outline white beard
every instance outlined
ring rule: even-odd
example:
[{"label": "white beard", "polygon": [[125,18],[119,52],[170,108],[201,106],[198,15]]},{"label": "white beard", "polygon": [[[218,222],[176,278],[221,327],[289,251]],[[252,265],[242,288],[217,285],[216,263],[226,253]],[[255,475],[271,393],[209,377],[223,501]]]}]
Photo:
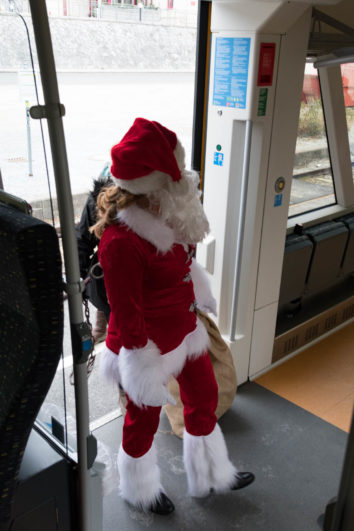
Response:
[{"label": "white beard", "polygon": [[201,192],[198,188],[199,178],[196,172],[185,170],[181,170],[182,178],[178,183],[170,180],[165,187],[148,195],[152,208],[158,208],[160,217],[175,231],[176,237],[178,242],[188,244],[195,244],[203,240],[210,230],[208,221],[204,212],[202,204],[200,200]]}]

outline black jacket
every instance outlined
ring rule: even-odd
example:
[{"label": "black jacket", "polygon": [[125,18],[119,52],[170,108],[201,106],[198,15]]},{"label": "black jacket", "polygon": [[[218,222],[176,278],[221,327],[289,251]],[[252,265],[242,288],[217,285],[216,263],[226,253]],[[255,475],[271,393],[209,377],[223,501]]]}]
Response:
[{"label": "black jacket", "polygon": [[[104,312],[108,319],[110,310],[106,295],[103,278],[99,279],[94,279],[90,273],[92,266],[98,261],[97,256],[97,248],[99,241],[94,234],[89,231],[89,228],[95,224],[97,215],[97,210],[96,203],[98,195],[102,188],[112,184],[112,180],[108,177],[100,177],[94,181],[94,185],[93,189],[90,193],[83,209],[79,223],[76,229],[79,256],[80,274],[83,279],[89,278],[84,294],[88,297],[91,303],[98,309]],[[94,270],[94,275],[100,275],[101,269],[97,266]]]}]

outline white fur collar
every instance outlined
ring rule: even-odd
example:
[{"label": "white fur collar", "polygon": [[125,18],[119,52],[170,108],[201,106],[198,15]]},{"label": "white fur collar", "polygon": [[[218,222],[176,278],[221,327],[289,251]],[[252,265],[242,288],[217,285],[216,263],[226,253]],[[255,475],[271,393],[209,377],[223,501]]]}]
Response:
[{"label": "white fur collar", "polygon": [[173,229],[169,227],[160,219],[155,217],[151,213],[133,204],[132,205],[118,212],[117,218],[138,235],[151,243],[160,251],[164,253],[170,250],[176,240]]}]

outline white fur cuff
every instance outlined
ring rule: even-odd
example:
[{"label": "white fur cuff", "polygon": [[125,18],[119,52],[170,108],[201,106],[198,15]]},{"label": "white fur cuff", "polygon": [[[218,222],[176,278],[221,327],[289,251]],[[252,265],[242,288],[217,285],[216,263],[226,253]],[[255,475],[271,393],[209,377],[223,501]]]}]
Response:
[{"label": "white fur cuff", "polygon": [[197,317],[196,329],[190,334],[185,338],[186,349],[187,353],[187,357],[191,359],[196,358],[205,353],[210,347],[210,339],[207,331],[204,325],[201,320]]},{"label": "white fur cuff", "polygon": [[216,301],[212,294],[209,279],[206,272],[200,264],[193,258],[191,264],[190,269],[197,306],[200,310],[208,313],[212,313],[216,316],[217,314]]},{"label": "white fur cuff", "polygon": [[216,424],[214,430],[208,435],[204,437],[207,458],[210,466],[210,470],[212,486],[215,492],[223,492],[228,491],[235,481],[235,477],[237,470],[229,459],[226,445],[223,434],[218,424]]},{"label": "white fur cuff", "polygon": [[204,436],[195,436],[189,433],[188,433],[185,428],[183,436],[183,455],[184,465],[187,477],[188,485],[188,491],[191,496],[198,497],[206,497],[210,492],[211,485],[208,460],[204,443]]},{"label": "white fur cuff", "polygon": [[194,359],[205,353],[209,349],[210,343],[209,336],[203,323],[197,318],[196,328],[184,338],[180,345],[162,356],[156,344],[150,339],[144,348],[127,349],[122,347],[118,356],[106,346],[101,355],[100,366],[101,376],[110,383],[119,383],[134,403],[140,407],[144,405],[157,407],[164,405],[168,402],[175,405],[175,401],[168,391],[166,385],[172,375],[177,377],[184,367],[187,358]]},{"label": "white fur cuff", "polygon": [[121,378],[118,365],[118,355],[105,346],[101,353],[100,358],[100,366],[99,364],[101,378],[111,384],[117,384],[121,383]]},{"label": "white fur cuff", "polygon": [[118,468],[120,476],[120,493],[123,499],[127,501],[134,506],[147,511],[156,500],[163,489],[160,480],[160,472],[157,463],[155,446],[153,444],[149,451],[141,457],[135,458],[128,455],[121,445],[118,455]]},{"label": "white fur cuff", "polygon": [[161,353],[156,344],[149,339],[147,345],[142,348],[127,349],[122,346],[118,358],[118,363],[119,373],[121,377],[121,383],[124,389],[133,402],[140,408],[144,405],[157,407],[165,404],[169,402],[175,405],[175,401],[166,389],[167,379],[164,370]]},{"label": "white fur cuff", "polygon": [[216,424],[214,430],[209,434],[205,436],[195,436],[184,430],[183,441],[184,463],[187,476],[189,491],[189,495],[197,497],[206,497],[212,488],[217,492],[223,492],[228,491],[235,481],[235,477],[237,470],[229,459],[224,437],[218,424]]}]

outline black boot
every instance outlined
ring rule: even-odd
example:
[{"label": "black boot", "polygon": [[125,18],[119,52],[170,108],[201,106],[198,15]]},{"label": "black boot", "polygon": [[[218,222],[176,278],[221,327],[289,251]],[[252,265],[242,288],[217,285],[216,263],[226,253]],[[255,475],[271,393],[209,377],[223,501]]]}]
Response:
[{"label": "black boot", "polygon": [[253,482],[255,478],[254,474],[250,472],[237,472],[235,476],[235,480],[232,486],[231,485],[231,490],[235,490],[243,488],[247,486]]},{"label": "black boot", "polygon": [[156,500],[151,506],[149,510],[153,513],[161,515],[165,515],[169,514],[173,512],[175,508],[173,503],[172,502],[167,496],[167,495],[162,492],[161,492],[159,496]]}]

